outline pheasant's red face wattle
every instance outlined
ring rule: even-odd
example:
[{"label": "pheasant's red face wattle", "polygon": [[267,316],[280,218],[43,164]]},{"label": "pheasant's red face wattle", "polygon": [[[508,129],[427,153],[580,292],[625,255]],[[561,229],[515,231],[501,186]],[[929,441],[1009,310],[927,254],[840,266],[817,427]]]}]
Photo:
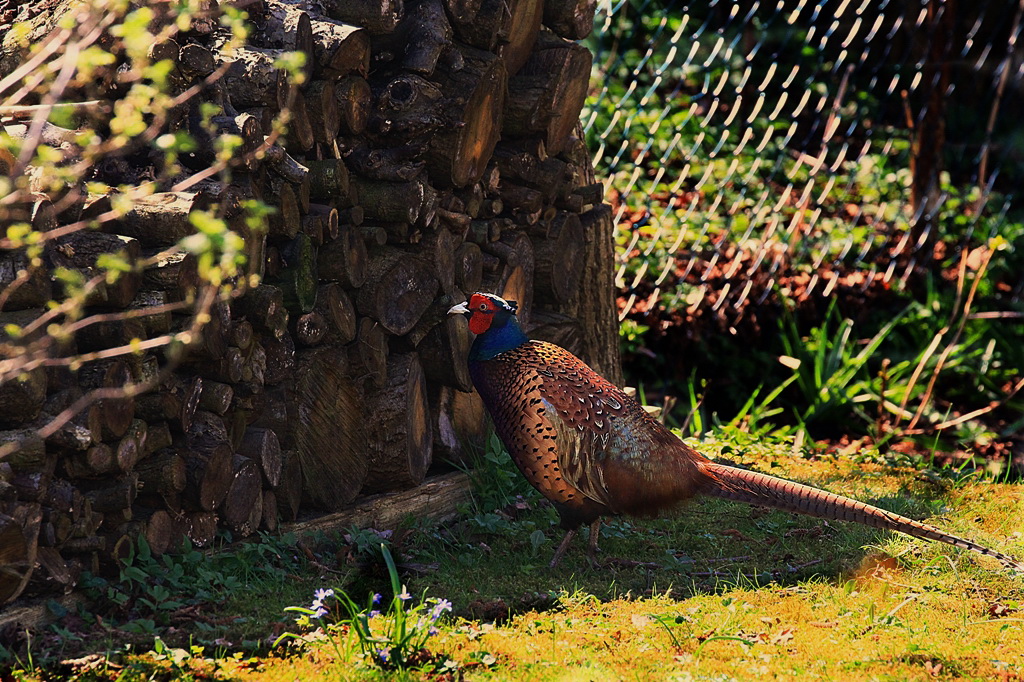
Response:
[{"label": "pheasant's red face wattle", "polygon": [[469,317],[469,328],[471,332],[477,335],[482,334],[488,330],[492,324],[497,307],[495,303],[490,299],[480,294],[475,294],[471,297],[467,306],[472,314]]}]

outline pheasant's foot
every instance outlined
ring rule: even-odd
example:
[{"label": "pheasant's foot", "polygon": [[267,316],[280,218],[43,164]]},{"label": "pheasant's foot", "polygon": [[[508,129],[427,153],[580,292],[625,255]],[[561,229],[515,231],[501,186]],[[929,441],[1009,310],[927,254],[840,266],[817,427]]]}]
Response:
[{"label": "pheasant's foot", "polygon": [[572,540],[578,532],[575,528],[567,531],[562,541],[558,547],[549,565],[549,568],[555,568],[562,558]]}]

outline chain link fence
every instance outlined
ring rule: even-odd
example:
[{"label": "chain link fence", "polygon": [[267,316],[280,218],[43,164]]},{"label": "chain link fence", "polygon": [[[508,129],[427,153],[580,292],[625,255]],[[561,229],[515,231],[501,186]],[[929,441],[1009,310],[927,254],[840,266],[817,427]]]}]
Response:
[{"label": "chain link fence", "polygon": [[[774,296],[828,301],[841,291],[863,300],[873,290],[904,289],[918,272],[949,267],[999,243],[991,239],[1022,240],[1020,187],[1024,177],[1024,51],[1020,45],[1022,3],[1017,0],[819,0],[758,0],[690,2],[683,0],[604,0],[590,45],[595,54],[592,91],[582,118],[599,177],[606,178],[608,199],[616,212],[620,318],[656,315],[666,325],[712,318],[722,329],[732,329]],[[1020,276],[1010,295],[1019,300]]]}]

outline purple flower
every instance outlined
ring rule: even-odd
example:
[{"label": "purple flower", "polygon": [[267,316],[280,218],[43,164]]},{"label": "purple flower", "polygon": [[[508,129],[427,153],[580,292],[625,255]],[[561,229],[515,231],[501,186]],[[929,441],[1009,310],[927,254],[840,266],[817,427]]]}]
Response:
[{"label": "purple flower", "polygon": [[328,610],[322,606],[319,606],[315,611],[313,617],[318,619],[322,618],[328,614]]},{"label": "purple flower", "polygon": [[371,619],[380,615],[380,611],[378,610],[371,610],[368,615],[369,619],[370,617]]},{"label": "purple flower", "polygon": [[321,601],[329,597],[334,596],[334,590],[329,588],[325,589],[322,588],[315,591],[314,595],[315,599]]},{"label": "purple flower", "polygon": [[382,648],[377,650],[378,655],[382,663],[386,663],[390,660],[391,648]]},{"label": "purple flower", "polygon": [[372,597],[372,604],[374,605],[378,605],[382,599],[382,595],[379,593],[374,593]]},{"label": "purple flower", "polygon": [[396,596],[401,600],[406,601],[412,599],[412,594],[408,593],[407,589],[404,585],[402,586],[403,590],[402,593]]},{"label": "purple flower", "polygon": [[443,599],[438,599],[430,614],[431,620],[436,621],[444,612],[452,611],[452,605],[450,601]]}]

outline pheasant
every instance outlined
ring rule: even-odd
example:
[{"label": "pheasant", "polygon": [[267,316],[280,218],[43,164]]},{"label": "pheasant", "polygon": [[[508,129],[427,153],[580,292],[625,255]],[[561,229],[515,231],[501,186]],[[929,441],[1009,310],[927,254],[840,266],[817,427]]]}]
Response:
[{"label": "pheasant", "polygon": [[990,556],[1017,572],[1024,572],[1024,564],[1013,558],[937,528],[855,500],[765,474],[715,463],[686,445],[632,399],[568,351],[551,343],[527,339],[516,318],[517,304],[488,293],[474,293],[467,302],[450,307],[449,314],[467,315],[470,331],[476,335],[469,357],[470,375],[493,421],[497,433],[525,478],[556,506],[565,534],[549,565],[556,566],[582,525],[590,524],[588,556],[593,563],[602,515],[656,516],[699,494],[713,496],[833,520],[852,521],[873,527],[898,531],[919,538],[942,542]]}]

